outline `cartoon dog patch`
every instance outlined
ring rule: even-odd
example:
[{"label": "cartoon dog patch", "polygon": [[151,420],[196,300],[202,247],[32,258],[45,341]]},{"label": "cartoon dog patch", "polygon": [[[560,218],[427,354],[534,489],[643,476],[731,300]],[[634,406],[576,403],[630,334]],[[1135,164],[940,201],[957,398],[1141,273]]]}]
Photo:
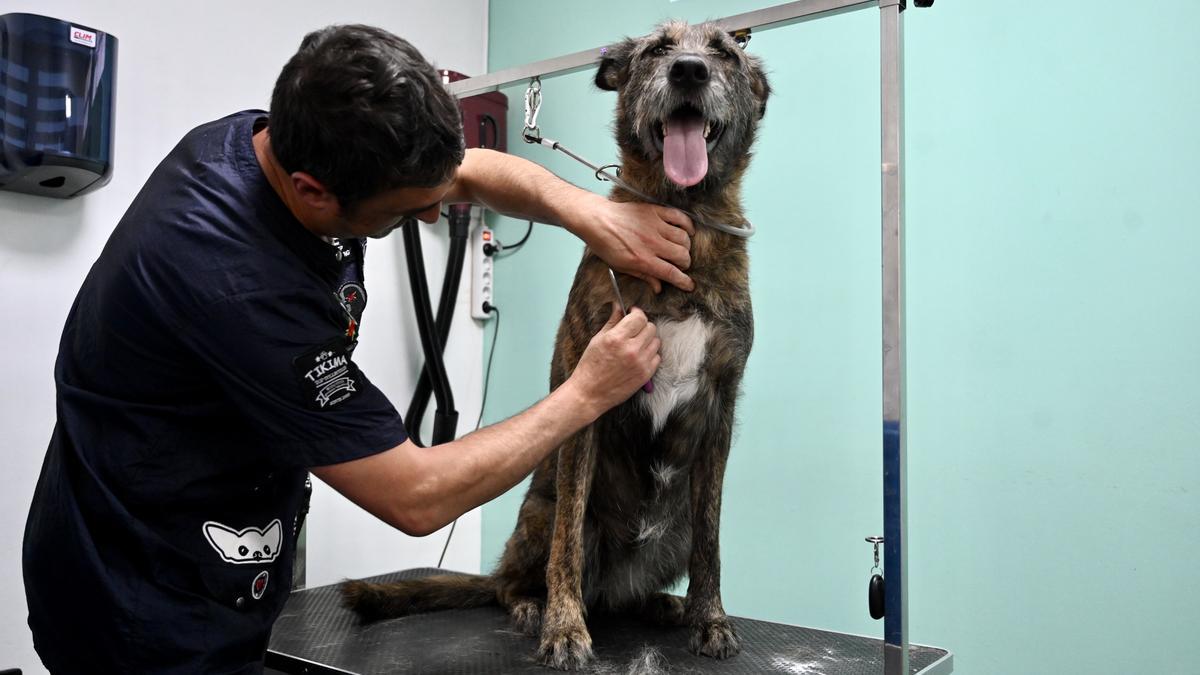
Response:
[{"label": "cartoon dog patch", "polygon": [[279,519],[275,519],[266,527],[262,529],[251,527],[240,530],[212,521],[204,522],[203,531],[207,540],[226,562],[237,564],[260,564],[273,562],[279,554],[282,542],[282,527]]}]

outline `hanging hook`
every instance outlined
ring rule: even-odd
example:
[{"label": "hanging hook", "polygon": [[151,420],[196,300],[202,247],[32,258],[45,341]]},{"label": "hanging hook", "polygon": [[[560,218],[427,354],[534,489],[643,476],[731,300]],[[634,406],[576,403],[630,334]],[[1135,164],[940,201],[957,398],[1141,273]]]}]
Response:
[{"label": "hanging hook", "polygon": [[884,538],[879,536],[872,536],[864,538],[866,539],[864,540],[874,545],[874,564],[870,572],[874,572],[880,569],[880,544],[884,543]]},{"label": "hanging hook", "polygon": [[539,143],[541,139],[537,120],[542,102],[540,77],[534,76],[530,81],[524,97],[525,119],[523,138],[528,143]]},{"label": "hanging hook", "polygon": [[879,536],[871,536],[864,539],[874,545],[874,565],[871,570],[871,576],[868,587],[868,600],[869,614],[872,618],[877,620],[885,616],[885,582],[880,569],[880,544],[884,542],[884,538]]}]

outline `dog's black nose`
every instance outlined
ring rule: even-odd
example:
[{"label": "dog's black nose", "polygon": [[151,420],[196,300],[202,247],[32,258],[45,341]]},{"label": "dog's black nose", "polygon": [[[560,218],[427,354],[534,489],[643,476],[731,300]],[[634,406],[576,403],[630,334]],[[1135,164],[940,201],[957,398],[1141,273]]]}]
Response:
[{"label": "dog's black nose", "polygon": [[681,56],[672,63],[669,73],[669,77],[672,83],[688,88],[696,87],[705,83],[709,80],[709,71],[704,60],[695,56]]}]

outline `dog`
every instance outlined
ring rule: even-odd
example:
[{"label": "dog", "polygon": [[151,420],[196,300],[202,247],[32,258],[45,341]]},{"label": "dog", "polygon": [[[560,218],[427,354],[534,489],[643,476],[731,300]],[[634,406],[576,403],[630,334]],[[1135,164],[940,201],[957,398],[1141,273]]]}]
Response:
[{"label": "dog", "polygon": [[[572,437],[538,466],[497,569],[491,576],[446,575],[388,584],[347,581],[342,588],[344,603],[366,620],[495,603],[506,607],[517,629],[539,638],[538,661],[556,669],[580,669],[594,657],[584,617],[587,610],[637,613],[659,623],[689,626],[692,652],[721,659],[737,655],[741,642],[721,603],[718,535],[723,478],[733,433],[735,404],[754,335],[745,239],[698,225],[691,246],[693,293],[666,286],[657,296],[644,281],[621,274],[618,281],[625,301],[642,308],[659,331],[662,361],[650,392],[639,392]],[[594,79],[600,89],[619,93],[615,129],[625,183],[659,202],[684,209],[703,222],[745,226],[739,188],[770,90],[760,59],[745,52],[731,36],[714,25],[667,22],[645,37],[626,39],[604,52]],[[559,329],[551,367],[552,390],[570,376],[592,336],[606,323],[614,298],[606,263],[585,250]],[[664,593],[686,573],[690,579],[686,599]],[[640,198],[616,186],[610,199],[629,202]]]}]

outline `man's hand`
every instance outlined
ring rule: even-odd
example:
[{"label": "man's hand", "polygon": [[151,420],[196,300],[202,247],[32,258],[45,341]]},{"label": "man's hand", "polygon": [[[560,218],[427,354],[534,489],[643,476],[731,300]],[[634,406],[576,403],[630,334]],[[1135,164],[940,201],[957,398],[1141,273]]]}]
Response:
[{"label": "man's hand", "polygon": [[654,326],[640,309],[634,307],[624,319],[617,304],[613,303],[612,313],[606,325],[591,339],[569,381],[577,387],[586,400],[596,406],[595,411],[598,415],[625,401],[650,380],[661,362],[659,352],[661,341]]},{"label": "man's hand", "polygon": [[690,236],[695,234],[694,225],[688,216],[678,209],[639,202],[616,202],[601,198],[584,202],[589,208],[580,211],[576,217],[577,226],[573,229],[599,257],[615,270],[642,279],[651,285],[655,293],[661,292],[663,281],[686,291],[694,290],[694,283],[683,271],[690,267]]},{"label": "man's hand", "polygon": [[690,236],[696,233],[689,216],[677,209],[638,202],[619,203],[567,183],[536,164],[510,154],[480,149],[469,149],[445,198],[445,203],[469,202],[483,204],[494,211],[517,218],[560,225],[582,239],[603,260],[616,270],[644,280],[658,293],[664,281],[686,291],[694,290],[694,283],[683,271],[690,267]]}]

